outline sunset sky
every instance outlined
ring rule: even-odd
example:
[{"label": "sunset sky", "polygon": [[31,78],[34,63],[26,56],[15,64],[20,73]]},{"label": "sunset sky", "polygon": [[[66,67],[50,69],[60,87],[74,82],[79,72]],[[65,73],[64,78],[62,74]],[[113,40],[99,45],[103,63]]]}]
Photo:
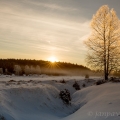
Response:
[{"label": "sunset sky", "polygon": [[90,27],[89,25],[93,15],[102,5],[107,5],[112,8],[116,11],[119,18],[120,18],[120,0],[0,0],[0,58],[13,58],[32,59],[36,59],[49,60],[53,56],[59,61],[63,61],[80,64],[86,65],[85,61],[85,57],[87,50],[83,42],[85,40],[86,40],[90,33]]}]

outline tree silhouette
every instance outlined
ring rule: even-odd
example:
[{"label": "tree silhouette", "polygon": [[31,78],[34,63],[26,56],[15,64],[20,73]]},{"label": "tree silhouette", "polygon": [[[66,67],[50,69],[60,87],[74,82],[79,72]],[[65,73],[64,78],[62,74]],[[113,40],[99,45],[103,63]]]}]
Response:
[{"label": "tree silhouette", "polygon": [[109,10],[109,7],[106,5],[105,5],[101,7],[100,8],[97,12],[93,17],[91,23],[92,32],[90,36],[86,42],[85,40],[85,43],[87,46],[89,50],[88,54],[87,55],[87,63],[91,65],[93,68],[98,69],[104,71],[104,79],[107,80],[108,80],[108,75],[109,77],[110,72],[118,68],[120,60],[120,48],[119,50],[120,44],[120,22],[117,16],[115,11],[113,9]]},{"label": "tree silhouette", "polygon": [[21,75],[26,74],[26,75],[33,74],[39,74],[56,75],[81,75],[89,73],[92,73],[92,71],[88,68],[84,66],[80,65],[76,65],[71,63],[57,62],[54,63],[54,66],[50,61],[38,60],[21,59],[0,59],[0,68],[4,71],[1,73],[6,74],[10,74],[10,75],[14,73],[17,74],[18,74],[17,67],[16,65],[19,65],[21,69],[19,74]]}]

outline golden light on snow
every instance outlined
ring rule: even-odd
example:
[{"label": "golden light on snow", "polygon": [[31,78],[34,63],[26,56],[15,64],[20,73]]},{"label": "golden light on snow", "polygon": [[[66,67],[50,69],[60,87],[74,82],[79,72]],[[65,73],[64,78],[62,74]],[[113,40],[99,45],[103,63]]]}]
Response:
[{"label": "golden light on snow", "polygon": [[49,61],[53,63],[58,61],[56,57],[54,56],[50,56],[52,57],[48,58]]}]

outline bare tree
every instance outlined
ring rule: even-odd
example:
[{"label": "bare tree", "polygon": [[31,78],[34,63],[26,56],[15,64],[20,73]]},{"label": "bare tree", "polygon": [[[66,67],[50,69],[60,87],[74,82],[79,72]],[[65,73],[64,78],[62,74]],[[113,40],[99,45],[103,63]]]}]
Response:
[{"label": "bare tree", "polygon": [[94,14],[91,23],[91,25],[92,31],[90,36],[85,43],[87,46],[89,50],[87,56],[87,63],[92,67],[96,69],[102,70],[104,73],[104,79],[107,80],[108,80],[108,77],[111,72],[119,67],[120,59],[120,22],[117,16],[115,11],[113,9],[109,10],[109,7],[106,5],[105,5],[101,7],[100,8],[95,15]]},{"label": "bare tree", "polygon": [[21,66],[19,65],[14,65],[14,70],[16,75],[20,75],[22,71]]},{"label": "bare tree", "polygon": [[28,75],[30,74],[30,68],[27,64],[24,69],[25,74]]},{"label": "bare tree", "polygon": [[36,68],[36,74],[41,74],[41,70],[39,65],[37,65]]}]

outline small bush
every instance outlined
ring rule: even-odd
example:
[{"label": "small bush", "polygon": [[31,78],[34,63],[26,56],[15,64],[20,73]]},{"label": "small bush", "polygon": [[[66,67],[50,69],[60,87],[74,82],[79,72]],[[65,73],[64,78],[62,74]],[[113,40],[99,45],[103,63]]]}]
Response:
[{"label": "small bush", "polygon": [[61,83],[66,83],[66,81],[64,79],[59,82]]},{"label": "small bush", "polygon": [[111,77],[110,80],[110,81],[115,82],[120,82],[120,79],[115,77]]},{"label": "small bush", "polygon": [[99,80],[98,81],[97,80],[95,84],[97,85],[100,85],[106,82],[103,80]]},{"label": "small bush", "polygon": [[82,87],[86,87],[85,83],[83,83]]},{"label": "small bush", "polygon": [[85,79],[89,79],[89,75],[87,73],[85,76]]},{"label": "small bush", "polygon": [[70,103],[71,99],[70,92],[66,89],[62,91],[61,90],[59,95],[60,97],[63,101],[64,103],[68,105],[72,103]]},{"label": "small bush", "polygon": [[10,80],[7,82],[17,82],[14,80]]},{"label": "small bush", "polygon": [[57,82],[57,80],[52,80],[53,82]]},{"label": "small bush", "polygon": [[4,116],[2,115],[0,115],[0,120],[6,120]]},{"label": "small bush", "polygon": [[20,82],[17,82],[17,85],[20,85]]},{"label": "small bush", "polygon": [[33,81],[33,80],[29,80],[28,83],[34,82]]},{"label": "small bush", "polygon": [[75,84],[74,82],[73,86],[76,90],[80,90],[80,88],[79,84],[75,81]]}]

